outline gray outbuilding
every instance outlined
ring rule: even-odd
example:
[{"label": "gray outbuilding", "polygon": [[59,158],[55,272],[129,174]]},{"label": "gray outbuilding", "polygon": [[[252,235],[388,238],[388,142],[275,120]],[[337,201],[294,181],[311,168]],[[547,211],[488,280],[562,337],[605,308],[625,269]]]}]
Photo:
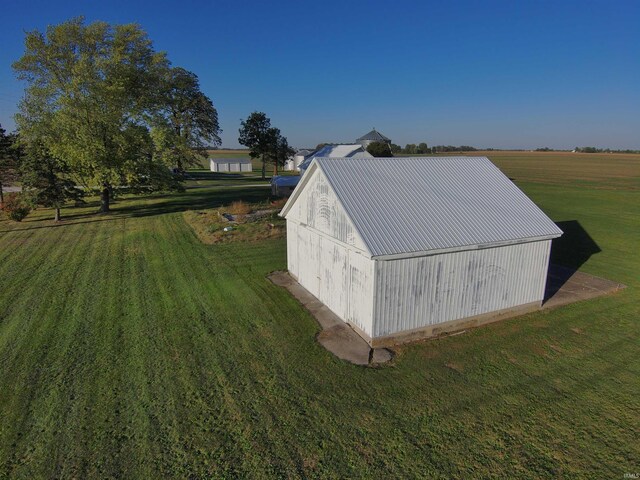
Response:
[{"label": "gray outbuilding", "polygon": [[252,164],[249,158],[237,157],[239,158],[210,158],[210,171],[215,172],[252,172]]},{"label": "gray outbuilding", "polygon": [[382,346],[473,326],[500,318],[501,314],[530,311],[539,308],[543,300],[552,239],[563,232],[514,184],[485,157],[425,157],[419,158],[315,158],[281,212],[287,222],[287,260],[289,273],[304,287],[359,333],[373,346]]},{"label": "gray outbuilding", "polygon": [[356,143],[360,144],[366,149],[371,143],[378,142],[385,143],[390,145],[393,142],[389,138],[379,132],[373,127],[373,130],[362,136],[356,140]]}]

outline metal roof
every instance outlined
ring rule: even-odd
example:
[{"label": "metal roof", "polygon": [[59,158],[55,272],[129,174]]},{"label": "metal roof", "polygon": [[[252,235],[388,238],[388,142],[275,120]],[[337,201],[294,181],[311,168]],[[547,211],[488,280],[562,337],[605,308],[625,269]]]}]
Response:
[{"label": "metal roof", "polygon": [[301,177],[297,175],[289,175],[285,176],[276,176],[272,177],[271,182],[269,182],[273,185],[282,186],[295,186],[300,182]]},{"label": "metal roof", "polygon": [[251,163],[251,159],[250,158],[240,157],[220,158],[222,157],[209,157],[209,160],[214,162],[215,163],[242,163],[244,164]]},{"label": "metal roof", "polygon": [[375,127],[374,129],[356,140],[358,142],[364,141],[365,140],[376,141],[391,142],[391,140],[390,139],[379,132],[375,130]]},{"label": "metal roof", "polygon": [[360,144],[340,144],[338,145],[326,145],[316,152],[315,152],[303,161],[299,166],[300,170],[307,169],[312,160],[317,157],[338,158],[350,158],[358,156],[372,158],[373,156],[366,151]]},{"label": "metal roof", "polygon": [[[408,256],[412,253],[469,249],[557,237],[563,232],[513,183],[487,157],[424,157],[420,158],[315,158],[315,164],[324,174],[372,256]],[[297,190],[302,190],[306,182],[302,181]],[[314,165],[304,176],[309,178]],[[286,204],[283,214],[289,209]]]}]

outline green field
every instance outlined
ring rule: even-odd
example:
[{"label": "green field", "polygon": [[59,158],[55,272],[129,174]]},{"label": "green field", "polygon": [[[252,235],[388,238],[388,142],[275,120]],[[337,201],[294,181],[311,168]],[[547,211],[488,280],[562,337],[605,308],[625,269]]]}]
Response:
[{"label": "green field", "polygon": [[69,216],[60,226],[48,220],[52,211],[40,210],[21,223],[0,222],[0,478],[246,478],[291,477],[321,478],[482,477],[550,478],[567,477],[619,478],[640,468],[640,156],[503,153],[489,156],[556,221],[573,222],[583,233],[574,247],[567,236],[554,252],[555,260],[628,285],[618,294],[497,323],[459,335],[402,347],[392,365],[377,369],[362,368],[339,361],[315,342],[318,324],[286,291],[271,284],[264,275],[287,266],[284,239],[248,244],[203,245],[184,220],[184,210],[216,207],[240,198],[248,202],[265,201],[269,189],[250,186],[255,179],[196,174],[197,187],[181,194],[119,199],[109,216],[94,216],[95,206],[62,211]]}]

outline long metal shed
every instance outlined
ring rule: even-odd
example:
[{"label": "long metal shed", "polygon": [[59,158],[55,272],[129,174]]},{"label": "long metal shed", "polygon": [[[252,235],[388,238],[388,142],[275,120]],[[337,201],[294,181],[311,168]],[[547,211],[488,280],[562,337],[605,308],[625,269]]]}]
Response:
[{"label": "long metal shed", "polygon": [[280,214],[287,219],[287,261],[290,274],[345,322],[349,323],[373,346],[387,345],[492,321],[508,312],[533,310],[539,307],[543,299],[552,239],[561,235],[562,231],[486,157],[424,157],[420,158],[315,158]]},{"label": "long metal shed", "polygon": [[252,172],[252,164],[250,158],[213,158],[213,157],[209,159],[210,161],[210,171],[215,172]]}]

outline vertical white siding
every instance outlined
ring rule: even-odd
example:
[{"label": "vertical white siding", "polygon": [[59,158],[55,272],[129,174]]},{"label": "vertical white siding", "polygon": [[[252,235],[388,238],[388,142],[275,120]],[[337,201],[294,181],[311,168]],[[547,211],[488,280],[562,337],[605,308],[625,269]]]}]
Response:
[{"label": "vertical white siding", "polygon": [[340,316],[347,321],[356,326],[370,337],[373,337],[373,309],[374,277],[375,261],[349,249],[348,254],[349,261],[346,282],[348,282],[349,302],[347,309],[346,316]]},{"label": "vertical white siding", "polygon": [[293,220],[299,223],[304,224],[339,241],[352,246],[361,251],[366,251],[366,247],[361,240],[351,222],[345,213],[322,171],[316,170],[302,193],[286,216],[287,220]]},{"label": "vertical white siding", "polygon": [[299,225],[297,238],[298,272],[298,282],[304,286],[310,293],[319,298],[319,277],[318,273],[319,261],[319,236],[310,232],[306,227]]},{"label": "vertical white siding", "polygon": [[287,220],[287,250],[288,268],[291,274],[297,278],[298,282],[343,320],[356,326],[370,336],[372,329],[374,262],[344,245],[322,235],[309,227]]},{"label": "vertical white siding", "polygon": [[298,225],[294,222],[286,221],[287,237],[287,260],[288,270],[296,279],[299,277],[298,258]]},{"label": "vertical white siding", "polygon": [[383,336],[453,320],[465,318],[535,302],[542,301],[545,287],[551,240],[500,247],[404,259],[375,262],[375,281],[373,337]]}]

